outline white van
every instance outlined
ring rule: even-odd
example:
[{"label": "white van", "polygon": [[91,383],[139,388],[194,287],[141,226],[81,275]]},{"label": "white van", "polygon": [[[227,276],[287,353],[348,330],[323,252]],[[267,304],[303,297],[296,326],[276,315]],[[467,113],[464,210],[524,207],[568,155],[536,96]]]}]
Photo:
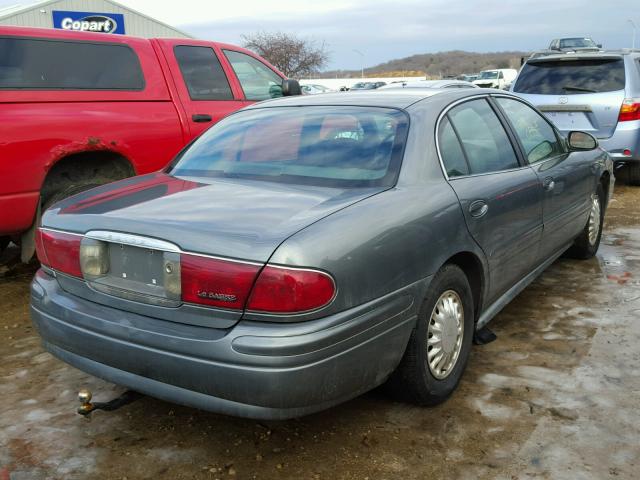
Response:
[{"label": "white van", "polygon": [[495,69],[491,70],[487,70],[481,71],[477,79],[472,83],[482,88],[508,89],[517,76],[517,70],[513,69]]}]

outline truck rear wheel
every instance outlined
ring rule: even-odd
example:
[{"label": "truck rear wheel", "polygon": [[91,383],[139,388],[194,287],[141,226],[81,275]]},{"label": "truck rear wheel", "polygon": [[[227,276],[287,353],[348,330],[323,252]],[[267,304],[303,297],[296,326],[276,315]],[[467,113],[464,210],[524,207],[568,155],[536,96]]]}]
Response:
[{"label": "truck rear wheel", "polygon": [[640,163],[633,163],[635,164],[630,164],[626,166],[628,183],[635,186],[640,186]]},{"label": "truck rear wheel", "polygon": [[97,151],[76,154],[61,160],[50,170],[41,188],[41,200],[33,223],[30,229],[22,234],[20,239],[21,253],[21,260],[25,263],[29,262],[35,252],[35,230],[40,224],[41,213],[58,201],[94,187],[135,175],[135,172],[128,160],[114,152],[106,151]]},{"label": "truck rear wheel", "polygon": [[99,184],[91,183],[88,184],[74,185],[68,185],[67,187],[52,193],[46,198],[41,201],[41,205],[37,211],[35,220],[30,229],[23,233],[20,240],[21,254],[21,261],[26,264],[32,259],[35,253],[35,229],[41,225],[41,214],[51,206],[59,201],[97,186]]},{"label": "truck rear wheel", "polygon": [[6,236],[8,237],[0,237],[0,255],[2,254],[10,242],[10,237]]}]

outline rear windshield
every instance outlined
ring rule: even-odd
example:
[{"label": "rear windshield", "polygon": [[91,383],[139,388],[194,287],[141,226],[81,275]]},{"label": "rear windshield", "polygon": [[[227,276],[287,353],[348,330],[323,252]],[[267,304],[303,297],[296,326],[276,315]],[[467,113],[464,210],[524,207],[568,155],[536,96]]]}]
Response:
[{"label": "rear windshield", "polygon": [[484,71],[479,74],[478,80],[479,79],[494,79],[498,78],[498,71]]},{"label": "rear windshield", "polygon": [[408,128],[408,120],[405,113],[392,109],[365,107],[340,107],[311,106],[267,108],[239,112],[223,120],[210,129],[184,152],[170,173],[177,176],[195,176],[245,178],[286,183],[341,187],[372,187],[393,185],[398,175]]},{"label": "rear windshield", "polygon": [[625,83],[624,61],[620,59],[593,59],[562,61],[527,62],[521,70],[513,90],[518,93],[535,94],[566,95],[615,91],[624,89]]},{"label": "rear windshield", "polygon": [[597,46],[594,41],[588,38],[568,38],[560,40],[560,48],[590,48],[588,47],[596,48]]},{"label": "rear windshield", "polygon": [[122,90],[140,90],[144,88],[144,79],[137,56],[129,46],[104,43],[95,43],[6,37],[0,39],[0,89],[31,89]]}]

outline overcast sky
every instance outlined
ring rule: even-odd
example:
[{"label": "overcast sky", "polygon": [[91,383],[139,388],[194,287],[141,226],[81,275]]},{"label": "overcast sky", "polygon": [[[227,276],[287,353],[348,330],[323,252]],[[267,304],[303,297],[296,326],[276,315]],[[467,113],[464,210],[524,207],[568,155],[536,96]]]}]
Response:
[{"label": "overcast sky", "polygon": [[[364,66],[371,66],[392,59],[420,53],[458,49],[481,52],[511,50],[530,50],[543,47],[554,37],[589,35],[609,48],[631,47],[632,27],[625,19],[632,18],[640,28],[640,0],[457,0],[312,0],[237,0],[233,1],[189,0],[168,1],[150,0],[120,0],[121,3],[181,29],[197,37],[239,44],[242,35],[258,31],[280,30],[325,43],[330,53],[330,68],[359,69],[362,59],[353,49],[364,52]],[[0,0],[0,6],[33,3],[25,0]],[[640,47],[640,32],[636,43]]]}]

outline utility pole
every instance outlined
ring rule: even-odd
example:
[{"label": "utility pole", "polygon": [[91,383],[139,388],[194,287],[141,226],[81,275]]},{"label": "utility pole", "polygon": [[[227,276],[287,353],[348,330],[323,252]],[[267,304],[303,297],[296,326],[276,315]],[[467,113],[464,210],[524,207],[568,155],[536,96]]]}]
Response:
[{"label": "utility pole", "polygon": [[632,49],[635,49],[636,37],[636,32],[637,28],[635,23],[632,19],[628,19],[627,22],[631,24],[633,29],[632,40]]}]

